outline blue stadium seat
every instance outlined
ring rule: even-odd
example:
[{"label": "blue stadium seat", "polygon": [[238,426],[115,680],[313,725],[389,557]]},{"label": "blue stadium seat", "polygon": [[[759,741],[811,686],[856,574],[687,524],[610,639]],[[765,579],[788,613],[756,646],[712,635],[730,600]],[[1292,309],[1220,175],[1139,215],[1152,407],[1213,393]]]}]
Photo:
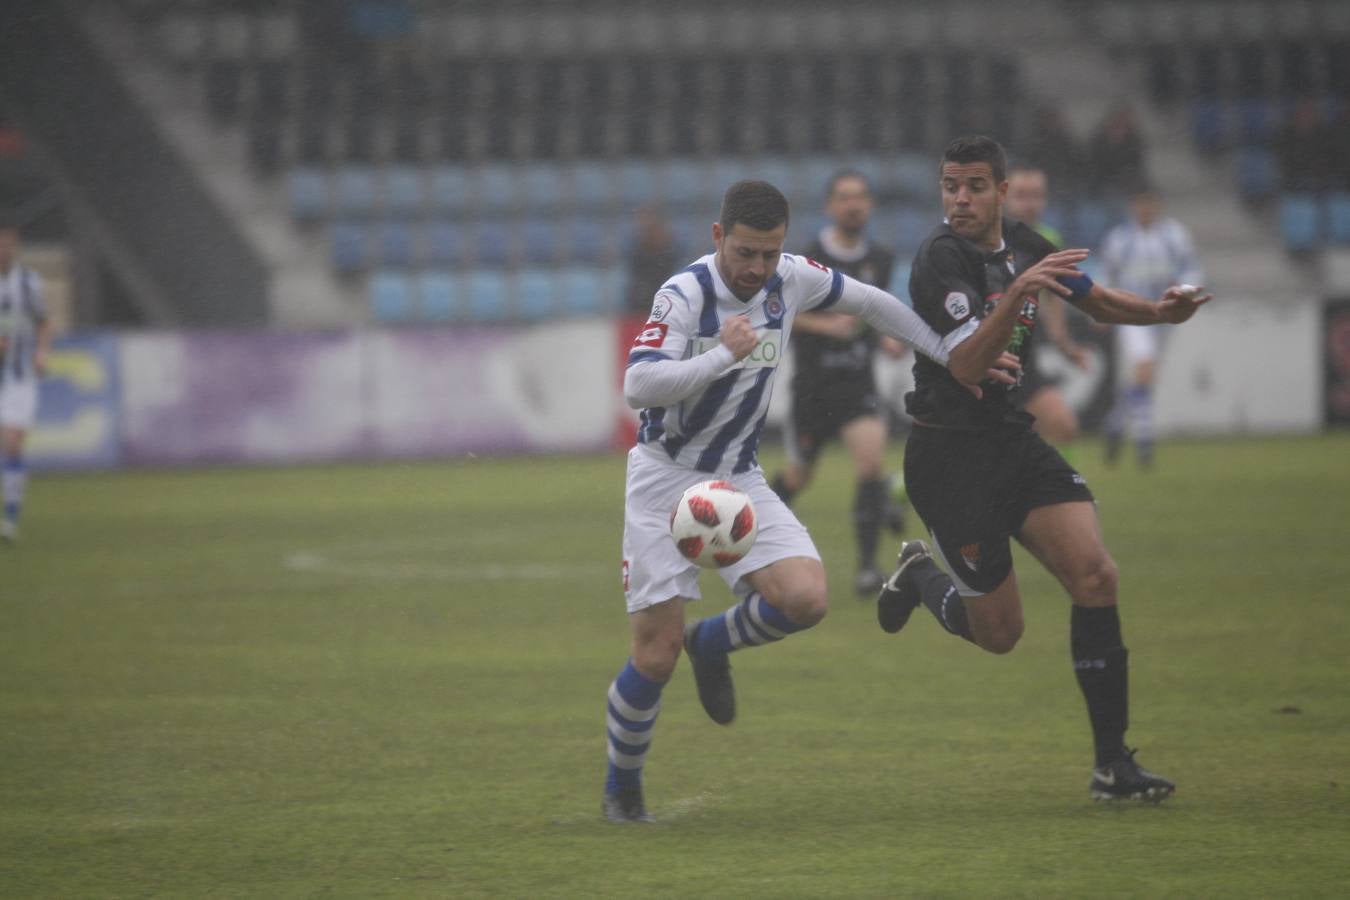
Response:
[{"label": "blue stadium seat", "polygon": [[329,225],[329,251],[330,263],[338,274],[346,276],[365,270],[370,265],[370,256],[367,226],[363,223],[347,221],[336,221]]},{"label": "blue stadium seat", "polygon": [[391,323],[402,322],[410,320],[413,310],[411,278],[402,272],[380,271],[372,276],[369,286],[369,300],[373,316],[377,322]]},{"label": "blue stadium seat", "polygon": [[630,210],[659,201],[664,201],[656,167],[650,161],[642,159],[629,159],[619,165],[617,175],[619,202],[624,209]]},{"label": "blue stadium seat", "polygon": [[627,276],[625,270],[621,266],[608,269],[583,266],[572,266],[564,269],[559,274],[564,313],[571,316],[585,316],[610,314],[618,307],[618,300]]},{"label": "blue stadium seat", "polygon": [[[773,184],[791,200],[805,199],[800,197],[797,168],[792,160],[781,157],[769,157],[760,160],[750,168],[752,176]],[[714,210],[710,215],[716,215]]]},{"label": "blue stadium seat", "polygon": [[415,166],[399,165],[388,168],[385,173],[385,211],[400,216],[416,216],[423,210],[424,194],[421,173]]},{"label": "blue stadium seat", "polygon": [[510,292],[507,276],[502,271],[488,270],[475,270],[470,273],[467,280],[466,291],[468,314],[474,321],[499,321],[507,318]]},{"label": "blue stadium seat", "polygon": [[841,161],[833,157],[812,156],[803,160],[801,190],[804,195],[823,198],[825,189],[829,179],[844,165]]},{"label": "blue stadium seat", "polygon": [[426,230],[426,258],[431,265],[451,266],[458,265],[462,260],[465,243],[464,228],[456,222],[441,220],[431,222]]},{"label": "blue stadium seat", "polygon": [[1331,194],[1326,198],[1327,212],[1327,237],[1329,241],[1339,244],[1345,244],[1350,243],[1350,192],[1336,192]]},{"label": "blue stadium seat", "polygon": [[665,167],[664,174],[665,186],[663,192],[667,197],[672,208],[687,208],[701,204],[705,191],[703,186],[704,176],[703,167],[694,160],[686,158],[671,159]]},{"label": "blue stadium seat", "polygon": [[589,263],[593,264],[608,261],[613,255],[612,241],[609,236],[611,223],[608,219],[587,215],[573,217],[561,224],[564,229],[563,238],[567,261],[574,263]]},{"label": "blue stadium seat", "polygon": [[[721,157],[714,160],[707,168],[707,174],[704,181],[705,193],[695,208],[700,209],[708,209],[719,204],[727,188],[736,181],[752,177],[751,167],[747,162],[735,157]],[[712,210],[715,217],[716,211]]]},{"label": "blue stadium seat", "polygon": [[541,264],[545,265],[553,263],[558,255],[561,244],[559,237],[560,225],[551,218],[532,217],[524,220],[521,226],[522,258],[526,264]]},{"label": "blue stadium seat", "polygon": [[574,166],[571,174],[573,197],[577,206],[587,209],[602,209],[611,205],[615,198],[615,174],[612,167],[602,162],[590,160],[577,162]]},{"label": "blue stadium seat", "polygon": [[[673,237],[682,262],[689,262],[713,250],[711,231],[711,225],[718,215],[717,208],[709,208],[702,211],[694,211],[681,214],[672,217],[670,224]],[[790,227],[789,245],[797,247],[798,228],[795,224]]]},{"label": "blue stadium seat", "polygon": [[1321,212],[1316,196],[1312,194],[1286,194],[1281,197],[1278,216],[1281,236],[1287,248],[1293,251],[1307,251],[1313,249],[1322,243],[1323,233],[1321,218]]},{"label": "blue stadium seat", "polygon": [[474,265],[479,266],[505,266],[513,257],[513,230],[509,221],[484,219],[477,222],[474,227],[473,245]]},{"label": "blue stadium seat", "polygon": [[516,209],[518,205],[517,190],[519,174],[515,166],[508,163],[490,163],[481,167],[476,173],[477,189],[477,201],[476,208],[481,212],[503,212]]},{"label": "blue stadium seat", "polygon": [[1223,149],[1228,143],[1227,111],[1223,102],[1215,99],[1199,99],[1192,102],[1191,113],[1192,135],[1197,148],[1205,152],[1216,152]]},{"label": "blue stadium seat", "polygon": [[1065,236],[1072,247],[1097,247],[1111,227],[1121,218],[1109,205],[1091,200],[1081,200],[1076,207],[1071,234]]},{"label": "blue stadium seat", "polygon": [[555,305],[554,301],[557,284],[555,270],[540,268],[526,268],[519,272],[516,285],[516,309],[519,316],[528,319],[546,318],[555,315]]},{"label": "blue stadium seat", "polygon": [[526,209],[533,211],[554,211],[564,204],[566,198],[562,175],[557,165],[551,162],[534,162],[525,166],[521,174],[521,184],[523,191],[523,203]]},{"label": "blue stadium seat", "polygon": [[1274,194],[1278,186],[1278,164],[1273,152],[1268,148],[1260,146],[1244,146],[1238,150],[1236,162],[1239,190],[1242,196],[1248,199],[1260,199],[1267,198]]},{"label": "blue stadium seat", "polygon": [[922,202],[936,202],[938,195],[938,173],[932,160],[919,154],[905,153],[897,157],[892,164],[892,176],[895,188],[901,195],[909,199]]},{"label": "blue stadium seat", "polygon": [[445,165],[435,168],[431,175],[431,196],[434,209],[441,213],[460,213],[468,209],[472,198],[468,174],[463,167],[454,165]]},{"label": "blue stadium seat", "polygon": [[374,170],[368,166],[350,165],[338,169],[335,186],[335,206],[337,214],[352,217],[359,217],[372,215],[376,209],[378,196],[377,183]]},{"label": "blue stadium seat", "polygon": [[1273,139],[1278,116],[1275,102],[1264,98],[1249,97],[1239,101],[1237,110],[1238,122],[1238,138],[1244,144],[1267,146]]},{"label": "blue stadium seat", "polygon": [[408,268],[414,264],[416,257],[416,241],[414,228],[409,222],[401,220],[391,220],[382,224],[379,230],[377,240],[377,251],[378,262],[381,266],[397,268]]},{"label": "blue stadium seat", "polygon": [[291,215],[299,222],[313,222],[324,217],[328,210],[328,183],[326,174],[319,167],[296,167],[287,173],[286,190]]},{"label": "blue stadium seat", "polygon": [[902,255],[912,255],[917,252],[919,246],[927,236],[941,222],[941,210],[915,204],[907,204],[897,207],[895,244],[891,247]]},{"label": "blue stadium seat", "polygon": [[456,319],[459,315],[457,300],[457,283],[454,275],[444,271],[424,271],[416,277],[422,317],[430,321],[446,321]]}]

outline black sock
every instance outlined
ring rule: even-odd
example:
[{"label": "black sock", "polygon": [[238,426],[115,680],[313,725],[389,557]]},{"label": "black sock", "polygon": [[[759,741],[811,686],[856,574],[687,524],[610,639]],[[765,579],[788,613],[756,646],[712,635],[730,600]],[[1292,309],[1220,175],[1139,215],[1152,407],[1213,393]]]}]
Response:
[{"label": "black sock", "polygon": [[773,478],[770,484],[771,489],[775,492],[785,505],[791,506],[791,502],[795,496],[796,491],[788,487],[785,479],[782,473],[778,473]]},{"label": "black sock", "polygon": [[876,478],[874,479],[862,479],[857,482],[853,514],[861,568],[875,568],[875,557],[881,529],[885,515],[889,488],[886,479]]},{"label": "black sock", "polygon": [[1071,614],[1071,649],[1076,677],[1087,704],[1094,740],[1097,767],[1105,766],[1124,754],[1124,736],[1128,726],[1128,652],[1123,645],[1117,606],[1085,607],[1074,605]]},{"label": "black sock", "polygon": [[947,632],[974,643],[965,605],[950,576],[931,559],[925,559],[912,564],[905,574],[919,587],[921,602]]}]

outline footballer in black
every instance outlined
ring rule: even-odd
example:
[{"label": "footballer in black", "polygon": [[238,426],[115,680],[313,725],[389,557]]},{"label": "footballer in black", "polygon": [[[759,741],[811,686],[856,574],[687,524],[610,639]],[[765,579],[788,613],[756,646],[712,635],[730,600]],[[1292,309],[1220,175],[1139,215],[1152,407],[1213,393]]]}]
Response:
[{"label": "footballer in black", "polygon": [[[1128,723],[1127,660],[1116,604],[1117,571],[1103,541],[1092,496],[1083,478],[1031,428],[1033,418],[1021,407],[1019,386],[986,381],[974,392],[920,358],[914,366],[916,388],[905,400],[915,423],[906,446],[904,475],[910,501],[930,532],[931,545],[914,540],[901,547],[898,567],[879,593],[878,618],[883,631],[900,631],[918,605],[927,608],[945,630],[995,654],[1011,652],[1023,632],[1022,608],[1009,543],[1014,537],[1064,585],[1072,602],[1070,630],[1073,667],[1088,710],[1097,755],[1090,792],[1096,799],[1137,798],[1159,801],[1173,793],[1173,783],[1140,767],[1124,742]],[[987,137],[955,139],[943,152],[940,181],[945,220],[919,248],[908,284],[915,311],[941,335],[952,359],[997,346],[1030,364],[1041,291],[1052,290],[1098,321],[1125,324],[1187,321],[1210,297],[1174,286],[1156,301],[1094,283],[1077,269],[1087,250],[1059,250],[1030,228],[1002,219],[1007,167],[1003,147]]]},{"label": "footballer in black", "polygon": [[[903,506],[891,496],[891,481],[883,471],[886,429],[873,373],[873,360],[878,347],[895,357],[907,352],[903,344],[878,334],[857,317],[830,312],[801,313],[795,321],[792,342],[794,372],[791,384],[791,406],[785,438],[788,462],[770,481],[775,491],[788,505],[809,484],[821,451],[835,438],[844,442],[854,462],[856,481],[853,514],[859,561],[855,587],[861,598],[874,597],[884,578],[874,562],[883,524],[899,534],[903,527]],[[865,176],[847,168],[834,174],[827,185],[826,211],[830,221],[803,254],[858,280],[887,290],[894,267],[894,254],[868,240],[865,231],[872,209],[872,194]]]}]

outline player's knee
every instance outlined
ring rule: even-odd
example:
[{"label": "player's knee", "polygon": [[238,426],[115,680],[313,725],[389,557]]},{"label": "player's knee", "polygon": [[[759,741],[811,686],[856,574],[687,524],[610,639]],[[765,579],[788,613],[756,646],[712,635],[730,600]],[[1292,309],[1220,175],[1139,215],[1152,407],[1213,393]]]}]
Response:
[{"label": "player's knee", "polygon": [[1072,586],[1071,597],[1077,604],[1107,605],[1115,602],[1118,583],[1118,568],[1109,555],[1102,553],[1083,566],[1075,575]]},{"label": "player's knee", "polygon": [[817,579],[806,579],[781,588],[772,595],[766,595],[766,599],[783,613],[792,623],[800,628],[809,628],[819,623],[828,612],[828,597],[824,577]]},{"label": "player's knee", "polygon": [[648,636],[639,641],[634,641],[631,654],[634,665],[642,675],[650,679],[661,682],[668,680],[674,672],[683,645],[682,632]]},{"label": "player's knee", "polygon": [[1019,620],[1015,622],[1002,623],[982,634],[977,634],[977,642],[982,649],[997,655],[1003,655],[1011,652],[1020,640],[1024,630],[1023,623]]}]

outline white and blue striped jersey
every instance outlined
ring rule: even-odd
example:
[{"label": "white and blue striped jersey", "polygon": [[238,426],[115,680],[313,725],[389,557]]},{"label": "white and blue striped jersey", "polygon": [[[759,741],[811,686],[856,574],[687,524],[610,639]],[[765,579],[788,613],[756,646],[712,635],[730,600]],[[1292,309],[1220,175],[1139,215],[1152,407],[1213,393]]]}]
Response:
[{"label": "white and blue striped jersey", "polygon": [[35,271],[15,263],[4,276],[0,276],[0,336],[7,338],[0,353],[0,385],[35,379],[34,355],[38,345],[38,329],[47,317],[40,278]]},{"label": "white and blue striped jersey", "polygon": [[721,323],[730,316],[747,315],[760,340],[750,355],[669,406],[651,406],[641,411],[637,442],[649,449],[663,451],[672,461],[698,471],[721,474],[745,472],[757,466],[757,448],[767,415],[773,385],[797,312],[835,307],[875,318],[876,309],[884,307],[888,333],[894,331],[921,351],[946,361],[939,336],[896,299],[805,257],[783,253],[774,276],[747,302],[736,297],[724,282],[710,253],[671,278],[655,295],[650,319],[630,350],[628,368],[648,362],[689,360],[721,347]]},{"label": "white and blue striped jersey", "polygon": [[1116,226],[1104,237],[1101,253],[1106,275],[1105,283],[1157,301],[1170,286],[1185,283],[1198,285],[1204,282],[1204,272],[1198,261],[1190,234],[1182,224],[1175,219],[1163,217],[1146,227],[1133,222]]}]

